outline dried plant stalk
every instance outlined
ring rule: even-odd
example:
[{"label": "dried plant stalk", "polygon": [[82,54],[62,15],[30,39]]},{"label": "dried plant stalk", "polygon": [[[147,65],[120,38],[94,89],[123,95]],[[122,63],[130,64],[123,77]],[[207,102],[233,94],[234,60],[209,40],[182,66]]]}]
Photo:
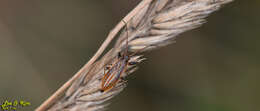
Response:
[{"label": "dried plant stalk", "polygon": [[[107,64],[113,64],[118,60],[117,56],[119,52],[123,52],[127,48],[131,51],[127,53],[133,53],[141,50],[143,52],[161,47],[173,43],[177,35],[184,32],[198,27],[205,23],[205,18],[211,13],[219,9],[223,5],[232,1],[233,0],[154,0],[143,7],[134,17],[129,20],[127,24],[128,30],[128,40],[127,37],[126,31],[122,31],[114,47],[99,60],[89,67],[87,71],[78,78],[71,86],[63,97],[57,101],[48,109],[51,111],[97,111],[104,110],[106,105],[106,101],[112,98],[123,90],[126,85],[126,81],[120,80],[116,86],[110,90],[105,92],[100,92],[101,84],[101,79],[104,75],[104,71]],[[124,77],[137,69],[137,66],[128,66],[127,70],[122,76]],[[134,57],[131,57],[130,61],[141,62],[144,58],[137,53]],[[127,39],[129,43],[128,46],[125,44]]]}]

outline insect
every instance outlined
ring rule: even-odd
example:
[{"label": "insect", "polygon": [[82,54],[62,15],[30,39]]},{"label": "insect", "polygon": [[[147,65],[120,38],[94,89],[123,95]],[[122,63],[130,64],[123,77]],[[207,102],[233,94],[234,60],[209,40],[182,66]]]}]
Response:
[{"label": "insect", "polygon": [[[118,56],[118,58],[116,62],[110,67],[107,67],[108,70],[105,74],[105,68],[104,71],[104,77],[102,78],[101,91],[102,92],[106,91],[114,87],[117,83],[121,77],[121,76],[126,70],[128,65],[133,65],[137,63],[138,62],[129,62],[130,59],[132,55],[129,55],[128,48],[128,34],[127,25],[125,21],[123,21],[126,25],[127,37],[126,44],[126,48],[122,55],[119,51]],[[137,53],[138,52],[140,51],[138,51],[133,54],[133,55]]]}]

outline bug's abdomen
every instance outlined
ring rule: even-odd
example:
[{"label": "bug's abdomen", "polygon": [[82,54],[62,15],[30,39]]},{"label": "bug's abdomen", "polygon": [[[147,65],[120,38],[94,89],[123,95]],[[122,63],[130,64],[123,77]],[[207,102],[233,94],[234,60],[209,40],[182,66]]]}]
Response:
[{"label": "bug's abdomen", "polygon": [[114,87],[120,78],[121,74],[124,73],[127,63],[126,65],[126,61],[122,60],[123,61],[118,61],[115,65],[110,68],[107,73],[105,73],[104,77],[102,79],[102,83],[101,90],[104,91],[108,90]]}]

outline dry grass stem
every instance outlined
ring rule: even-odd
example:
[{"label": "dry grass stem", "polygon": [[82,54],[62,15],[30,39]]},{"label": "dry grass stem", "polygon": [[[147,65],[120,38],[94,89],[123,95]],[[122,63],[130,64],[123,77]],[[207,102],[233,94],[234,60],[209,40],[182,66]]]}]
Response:
[{"label": "dry grass stem", "polygon": [[[72,84],[63,97],[54,103],[49,109],[51,111],[97,111],[104,110],[107,105],[106,101],[109,100],[122,91],[126,86],[126,81],[120,79],[115,87],[108,91],[102,92],[100,91],[101,85],[101,78],[104,76],[105,68],[108,64],[114,64],[118,59],[117,55],[120,51],[122,53],[127,47],[129,50],[129,55],[138,51],[143,52],[150,50],[156,49],[169,44],[175,42],[176,36],[182,33],[187,31],[198,27],[205,23],[205,18],[211,13],[219,9],[223,5],[232,1],[233,0],[153,0],[151,1],[141,2],[142,6],[137,12],[131,11],[134,13],[129,17],[123,18],[127,23],[128,38],[125,30],[123,30],[113,48],[108,52],[99,60],[85,69],[79,76]],[[125,77],[138,68],[134,65],[129,65],[127,71],[121,76]],[[136,53],[130,60],[138,63],[145,59],[138,55],[141,53]],[[119,24],[121,24],[113,34],[114,37],[118,31],[124,26],[121,21]],[[126,46],[126,40],[130,43]]]}]

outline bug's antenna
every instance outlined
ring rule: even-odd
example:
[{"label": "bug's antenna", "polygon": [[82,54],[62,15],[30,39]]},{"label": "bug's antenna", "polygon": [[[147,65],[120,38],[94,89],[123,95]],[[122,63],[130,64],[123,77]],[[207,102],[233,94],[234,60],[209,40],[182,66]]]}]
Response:
[{"label": "bug's antenna", "polygon": [[[128,32],[128,28],[127,23],[123,20],[121,20],[125,23],[127,36],[126,44],[127,48],[126,46],[126,54],[128,51],[128,35],[129,37]],[[145,47],[141,49],[140,49],[134,53],[129,56],[132,56],[146,49],[147,48],[149,48],[147,46]]]},{"label": "bug's antenna", "polygon": [[126,43],[126,52],[128,52],[128,28],[127,23],[123,20],[121,20],[125,23],[126,27],[127,38]]}]

